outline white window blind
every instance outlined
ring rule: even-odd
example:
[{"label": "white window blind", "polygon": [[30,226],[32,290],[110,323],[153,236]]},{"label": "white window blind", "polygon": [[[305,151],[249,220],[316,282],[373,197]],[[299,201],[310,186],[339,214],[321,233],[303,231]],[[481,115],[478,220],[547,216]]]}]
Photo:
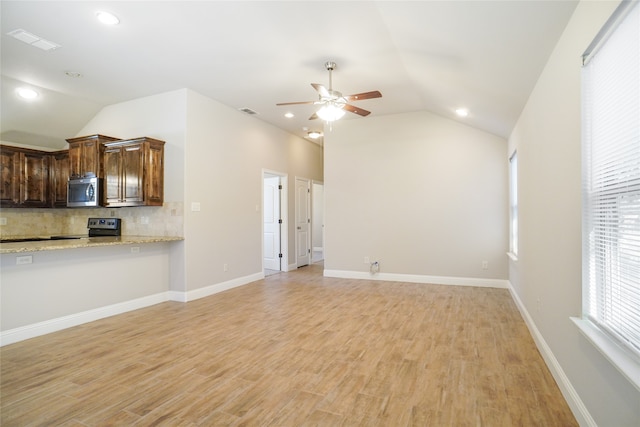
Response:
[{"label": "white window blind", "polygon": [[583,307],[583,315],[612,338],[640,358],[640,7],[638,2],[627,3],[625,12],[611,28],[607,28],[606,38],[597,42],[597,50],[590,52],[583,70]]}]

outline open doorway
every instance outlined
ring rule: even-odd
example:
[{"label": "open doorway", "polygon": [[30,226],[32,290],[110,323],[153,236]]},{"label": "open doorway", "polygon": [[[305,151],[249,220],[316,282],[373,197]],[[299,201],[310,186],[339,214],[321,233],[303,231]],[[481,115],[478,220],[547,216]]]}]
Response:
[{"label": "open doorway", "polygon": [[263,198],[262,202],[263,224],[262,232],[263,252],[263,269],[265,276],[278,273],[282,271],[288,271],[287,238],[286,213],[287,212],[286,189],[287,174],[263,170]]}]

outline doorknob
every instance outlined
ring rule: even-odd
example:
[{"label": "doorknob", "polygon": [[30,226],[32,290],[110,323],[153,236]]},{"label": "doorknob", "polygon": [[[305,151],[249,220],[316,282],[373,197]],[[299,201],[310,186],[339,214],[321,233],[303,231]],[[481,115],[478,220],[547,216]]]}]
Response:
[{"label": "doorknob", "polygon": [[299,230],[301,230],[301,227],[299,226],[296,228]]}]

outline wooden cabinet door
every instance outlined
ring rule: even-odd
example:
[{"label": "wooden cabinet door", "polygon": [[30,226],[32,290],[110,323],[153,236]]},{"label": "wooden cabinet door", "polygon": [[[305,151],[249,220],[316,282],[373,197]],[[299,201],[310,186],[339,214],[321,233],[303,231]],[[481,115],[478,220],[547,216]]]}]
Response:
[{"label": "wooden cabinet door", "polygon": [[83,174],[91,173],[99,177],[102,172],[100,169],[100,146],[99,141],[94,139],[82,143],[82,164]]},{"label": "wooden cabinet door", "polygon": [[70,176],[82,176],[82,143],[70,143],[68,152],[69,162],[69,170]]},{"label": "wooden cabinet door", "polygon": [[145,162],[144,174],[145,188],[145,205],[162,206],[163,202],[164,176],[164,149],[162,144],[151,144],[147,153],[147,158]]},{"label": "wooden cabinet door", "polygon": [[67,199],[68,180],[70,176],[70,155],[67,150],[51,154],[50,179],[50,185],[51,207],[66,207]]},{"label": "wooden cabinet door", "polygon": [[93,173],[94,175],[99,177],[102,172],[101,169],[100,154],[100,142],[96,139],[88,139],[90,140],[79,141],[69,144],[69,154],[70,172],[72,176],[83,176],[89,173]]},{"label": "wooden cabinet door", "polygon": [[104,173],[103,204],[106,206],[119,204],[122,199],[121,165],[120,156],[122,148],[118,146],[116,147],[106,147],[103,154]]},{"label": "wooden cabinet door", "polygon": [[0,186],[0,205],[8,207],[19,204],[20,192],[20,173],[19,169],[20,165],[20,152],[3,147],[0,151],[0,177],[1,181]]},{"label": "wooden cabinet door", "polygon": [[105,207],[142,206],[163,206],[164,160],[164,141],[156,140],[152,138],[144,137],[130,140],[111,141],[104,144],[102,155],[104,175],[104,190],[103,203]]},{"label": "wooden cabinet door", "polygon": [[21,190],[21,202],[26,207],[48,207],[49,183],[49,155],[45,153],[35,153],[25,152],[21,154],[21,177],[22,181]]},{"label": "wooden cabinet door", "polygon": [[123,201],[130,205],[142,204],[144,200],[143,182],[144,170],[144,153],[142,143],[123,147],[122,156],[122,161]]},{"label": "wooden cabinet door", "polygon": [[78,175],[82,176],[88,173],[92,173],[99,178],[103,178],[103,159],[102,146],[107,143],[120,140],[116,138],[98,134],[92,135],[66,139],[69,144],[70,166],[70,173],[73,175]]}]

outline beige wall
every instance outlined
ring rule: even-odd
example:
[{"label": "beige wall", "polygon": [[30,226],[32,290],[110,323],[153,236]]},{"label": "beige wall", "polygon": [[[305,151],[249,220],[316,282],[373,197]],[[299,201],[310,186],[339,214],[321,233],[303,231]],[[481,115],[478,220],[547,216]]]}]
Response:
[{"label": "beige wall", "polygon": [[[68,250],[36,254],[33,264],[16,266],[15,254],[2,255],[2,331],[12,328],[29,328],[33,322],[45,323],[49,329],[38,326],[32,336],[67,325],[66,319],[87,311],[96,316],[130,308],[129,300],[136,299],[135,308],[148,303],[157,303],[163,299],[188,300],[260,278],[262,274],[262,170],[267,169],[287,174],[289,179],[289,218],[293,218],[293,180],[298,176],[321,181],[323,171],[321,147],[189,90],[183,89],[106,107],[75,136],[99,133],[120,138],[147,136],[165,140],[165,207],[73,210],[27,209],[3,210],[3,216],[10,213],[9,225],[21,220],[29,224],[39,223],[46,234],[86,233],[86,219],[90,216],[117,216],[123,218],[125,234],[159,234],[185,236],[184,241],[158,246],[141,246],[140,256],[131,255],[129,247],[112,248],[107,257],[95,256],[100,250]],[[294,262],[294,232],[289,232],[289,265]],[[191,210],[191,202],[200,202],[201,209],[198,213]],[[110,260],[118,275],[107,274]],[[149,219],[149,225],[140,223],[141,216]],[[45,310],[39,307],[58,301]],[[115,303],[115,308],[101,309]],[[119,282],[110,287],[111,280]],[[225,263],[229,271],[222,271]]]},{"label": "beige wall", "polygon": [[[518,296],[563,373],[574,390],[564,388],[565,394],[577,394],[595,423],[602,426],[637,426],[640,419],[640,393],[585,339],[568,317],[581,315],[581,129],[580,89],[581,55],[618,3],[585,1],[580,3],[548,62],[509,140],[509,154],[518,150],[520,247],[518,262],[511,262],[509,278]],[[574,411],[580,411],[581,407],[573,405]]]},{"label": "beige wall", "polygon": [[[179,201],[183,206],[183,234],[185,241],[173,255],[174,270],[182,271],[172,282],[172,290],[185,292],[262,273],[262,213],[262,170],[267,169],[288,174],[289,181],[290,219],[293,214],[293,180],[296,175],[312,179],[323,180],[322,147],[283,131],[195,92],[183,89],[110,106],[102,110],[79,134],[101,133],[118,137],[148,136],[165,140],[165,198],[166,202]],[[289,232],[289,264],[294,263],[293,232]],[[200,203],[200,211],[191,211],[192,203]]]},{"label": "beige wall", "polygon": [[[262,196],[263,192],[262,175],[264,169],[288,174],[288,245],[289,265],[295,262],[293,222],[294,178],[298,176],[322,181],[322,147],[297,137],[194,92],[188,92],[188,111],[185,183],[185,229],[187,281],[188,290],[245,276],[262,271]],[[190,209],[193,202],[200,203],[201,211],[193,213]],[[225,263],[229,271],[224,272]]]},{"label": "beige wall", "polygon": [[[506,154],[507,142],[502,138],[427,112],[416,112],[404,114],[348,120],[334,124],[325,137],[325,250],[325,269],[346,272],[369,272],[369,265],[364,264],[364,256],[380,263],[380,275],[391,274],[507,280],[508,219],[508,198]],[[482,261],[488,261],[488,269],[482,269]]]}]

